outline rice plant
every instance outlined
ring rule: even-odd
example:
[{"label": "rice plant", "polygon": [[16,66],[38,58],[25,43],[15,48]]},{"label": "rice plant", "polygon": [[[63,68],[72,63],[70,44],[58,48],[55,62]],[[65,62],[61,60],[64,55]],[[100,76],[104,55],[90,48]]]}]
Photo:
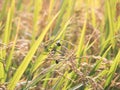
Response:
[{"label": "rice plant", "polygon": [[120,29],[120,0],[1,0],[0,3],[0,90],[11,90],[119,90],[120,88],[120,63]]}]

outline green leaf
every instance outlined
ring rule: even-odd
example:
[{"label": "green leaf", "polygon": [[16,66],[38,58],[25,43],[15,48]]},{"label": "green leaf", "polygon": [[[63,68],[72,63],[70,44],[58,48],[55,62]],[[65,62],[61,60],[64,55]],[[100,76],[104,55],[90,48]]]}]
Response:
[{"label": "green leaf", "polygon": [[107,79],[105,83],[104,89],[106,90],[110,84],[112,80],[118,65],[120,62],[120,51],[119,51],[112,64],[111,65],[110,69],[107,75]]},{"label": "green leaf", "polygon": [[19,80],[26,69],[31,60],[35,53],[37,49],[41,43],[43,41],[44,37],[48,31],[50,27],[59,14],[61,12],[58,12],[48,25],[46,27],[43,31],[39,37],[35,42],[26,56],[20,66],[19,66],[12,79],[8,85],[7,89],[8,88],[10,90],[14,90],[16,84]]}]

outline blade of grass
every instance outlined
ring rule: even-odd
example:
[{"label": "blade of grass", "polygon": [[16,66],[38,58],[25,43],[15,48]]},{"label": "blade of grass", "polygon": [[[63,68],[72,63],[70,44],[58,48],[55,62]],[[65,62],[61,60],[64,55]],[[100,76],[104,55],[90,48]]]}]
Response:
[{"label": "blade of grass", "polygon": [[0,20],[2,20],[5,15],[6,11],[7,8],[6,8],[9,1],[10,0],[4,0],[4,5],[3,3],[2,11],[0,15]]},{"label": "blade of grass", "polygon": [[112,64],[111,65],[109,72],[108,72],[106,81],[104,87],[105,90],[107,90],[107,89],[111,82],[113,78],[113,74],[114,75],[118,65],[120,62],[120,51],[119,51]]},{"label": "blade of grass", "polygon": [[101,79],[99,78],[103,79],[100,77],[104,77],[108,72],[108,70],[104,69],[106,70],[104,70],[97,75],[94,79]]},{"label": "blade of grass", "polygon": [[4,77],[5,73],[4,70],[4,66],[2,62],[0,62],[0,84],[4,83]]},{"label": "blade of grass", "polygon": [[33,30],[32,35],[33,33],[32,38],[32,45],[35,41],[35,39],[39,29],[38,22],[40,16],[39,12],[40,13],[42,9],[42,5],[43,1],[41,0],[35,0],[34,5],[34,11],[33,24]]},{"label": "blade of grass", "polygon": [[119,15],[116,27],[116,33],[119,31],[120,27],[120,17]]},{"label": "blade of grass", "polygon": [[92,24],[95,29],[96,25],[96,21],[95,8],[95,1],[93,0],[91,0],[92,11],[91,15],[92,13],[91,18],[92,16]]},{"label": "blade of grass", "polygon": [[[82,54],[84,45],[84,41],[86,29],[87,19],[87,14],[86,12],[84,24],[81,34],[79,42],[77,51],[76,52],[76,57],[78,57],[78,59]],[[76,62],[78,62],[78,66],[79,66],[80,60],[79,58],[78,61]]]},{"label": "blade of grass", "polygon": [[[14,8],[15,2],[16,1],[12,0],[11,6],[8,12],[8,14],[6,24],[4,31],[4,34],[3,43],[6,45],[9,43],[11,31],[12,24],[12,20],[14,13]],[[3,63],[0,64],[1,66],[0,65],[1,69],[0,67],[1,71],[0,69],[1,73],[0,78],[2,78],[2,82],[6,81],[5,80],[5,75],[4,74],[5,74],[4,68],[2,64]],[[1,58],[5,58],[6,56],[6,49],[4,49],[3,51],[2,49],[2,54]],[[4,75],[4,77],[3,79],[3,76],[1,75]]]},{"label": "blade of grass", "polygon": [[37,40],[33,45],[28,53],[21,64],[18,68],[13,77],[8,85],[7,89],[8,88],[10,90],[14,90],[16,84],[19,80],[26,69],[31,60],[37,49],[41,43],[43,41],[44,37],[48,31],[50,27],[59,14],[61,12],[58,12],[55,16],[49,23],[43,31]]},{"label": "blade of grass", "polygon": [[18,20],[17,30],[14,42],[13,41],[13,45],[10,53],[7,60],[6,59],[6,64],[5,71],[6,69],[5,79],[6,81],[7,75],[7,74],[11,65],[14,51],[17,39],[19,31],[20,25],[20,17]]},{"label": "blade of grass", "polygon": [[[15,6],[15,2],[16,1],[12,0],[11,6],[8,12],[8,14],[5,28],[4,33],[3,43],[7,45],[9,42],[11,31],[12,21],[14,13],[14,8],[15,8],[14,4]],[[4,59],[6,55],[6,51],[4,49],[3,54]]]},{"label": "blade of grass", "polygon": [[18,10],[20,10],[21,9],[22,1],[23,0],[18,0],[17,9]]},{"label": "blade of grass", "polygon": [[68,3],[68,0],[62,0],[61,9],[60,7],[61,12],[57,20],[56,25],[53,31],[53,36],[57,34],[56,33],[59,31],[60,25],[61,21],[62,23],[62,18],[65,12],[67,3]]},{"label": "blade of grass", "polygon": [[[102,41],[102,45],[105,41],[106,43],[104,44],[107,44],[101,47],[101,52],[99,53],[104,53],[104,50],[111,45],[112,45],[113,50],[114,49],[116,44],[116,39],[112,37],[115,37],[115,30],[116,32],[115,27],[115,22],[114,24],[115,20],[114,22],[115,14],[115,2],[117,1],[113,0],[115,1],[106,0],[105,5],[105,11],[106,9],[105,14],[105,31],[103,28],[104,31],[103,32],[105,35],[104,39]],[[102,36],[101,38],[103,38]],[[109,42],[106,42],[107,41]]]},{"label": "blade of grass", "polygon": [[50,20],[52,16],[52,12],[55,4],[55,0],[50,0],[49,10],[48,21]]},{"label": "blade of grass", "polygon": [[[109,25],[109,29],[110,33],[107,35],[109,35],[108,38],[110,38],[114,37],[115,33],[114,28],[114,23],[113,18],[114,20],[112,11],[110,7],[111,7],[109,0],[107,0],[107,7],[108,15]],[[113,39],[111,39],[112,46],[114,49],[115,45],[115,40]],[[113,11],[114,11],[114,10],[113,9]]]}]

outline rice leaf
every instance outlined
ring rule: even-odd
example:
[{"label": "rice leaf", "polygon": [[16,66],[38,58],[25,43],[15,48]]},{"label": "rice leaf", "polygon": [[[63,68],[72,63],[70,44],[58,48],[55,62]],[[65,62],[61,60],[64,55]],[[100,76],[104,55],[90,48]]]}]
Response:
[{"label": "rice leaf", "polygon": [[44,37],[52,24],[59,14],[60,13],[59,11],[56,15],[46,27],[41,34],[37,40],[33,45],[28,53],[21,64],[18,68],[13,77],[8,85],[7,89],[8,88],[10,90],[14,90],[16,84],[19,80],[26,69],[31,60],[37,49],[41,43],[43,41]]},{"label": "rice leaf", "polygon": [[107,78],[105,83],[104,88],[106,90],[110,84],[112,80],[118,65],[120,62],[120,51],[119,51],[113,62],[107,75]]}]

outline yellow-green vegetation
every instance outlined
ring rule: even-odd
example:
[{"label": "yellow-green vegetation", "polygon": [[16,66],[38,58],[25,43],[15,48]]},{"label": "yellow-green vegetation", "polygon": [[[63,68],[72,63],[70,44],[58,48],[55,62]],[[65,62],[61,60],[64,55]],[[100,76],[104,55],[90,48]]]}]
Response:
[{"label": "yellow-green vegetation", "polygon": [[47,90],[120,90],[120,48],[120,0],[1,0],[0,3],[0,90]]}]

